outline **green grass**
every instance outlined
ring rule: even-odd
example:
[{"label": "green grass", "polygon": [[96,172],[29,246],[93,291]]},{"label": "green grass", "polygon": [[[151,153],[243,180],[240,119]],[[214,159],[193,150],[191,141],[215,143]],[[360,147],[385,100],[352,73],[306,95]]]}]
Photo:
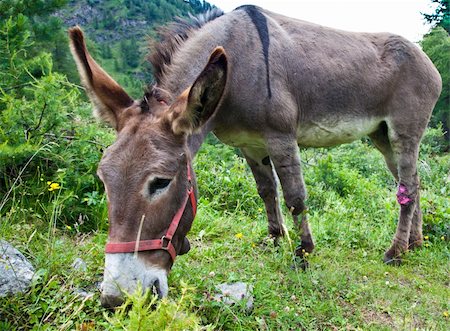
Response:
[{"label": "green grass", "polygon": [[[317,248],[308,258],[310,267],[304,272],[296,266],[292,255],[299,238],[285,209],[289,238],[284,238],[276,248],[266,241],[267,224],[263,205],[257,194],[253,179],[243,159],[235,155],[231,148],[218,144],[205,144],[195,161],[201,196],[197,218],[189,235],[192,247],[188,255],[178,257],[169,279],[171,288],[168,300],[157,303],[148,295],[131,295],[125,306],[113,313],[101,308],[96,285],[101,279],[106,231],[78,232],[58,224],[58,196],[55,194],[54,209],[47,209],[38,218],[35,211],[29,211],[16,190],[12,207],[0,214],[0,237],[13,243],[29,258],[38,271],[33,287],[25,294],[0,300],[0,330],[215,330],[449,330],[449,289],[450,259],[448,220],[450,216],[448,170],[450,166],[450,155],[422,154],[419,170],[422,178],[422,201],[427,239],[423,248],[406,254],[400,268],[383,265],[382,257],[395,231],[398,209],[395,198],[396,186],[384,165],[381,155],[366,143],[359,142],[330,150],[310,150],[302,152],[304,173],[309,193],[310,221]],[[242,281],[253,285],[254,309],[247,312],[245,304],[229,307],[213,299],[218,283]],[[75,270],[70,266],[76,257],[82,257],[87,263],[87,271]],[[76,294],[78,288],[94,293],[93,297],[83,298]]]}]

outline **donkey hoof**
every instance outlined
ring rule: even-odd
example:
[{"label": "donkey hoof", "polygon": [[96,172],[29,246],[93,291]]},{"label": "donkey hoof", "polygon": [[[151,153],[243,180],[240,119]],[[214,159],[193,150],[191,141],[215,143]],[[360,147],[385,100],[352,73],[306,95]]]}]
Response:
[{"label": "donkey hoof", "polygon": [[385,264],[393,266],[400,266],[402,262],[400,255],[391,254],[389,251],[385,253],[383,260]]}]

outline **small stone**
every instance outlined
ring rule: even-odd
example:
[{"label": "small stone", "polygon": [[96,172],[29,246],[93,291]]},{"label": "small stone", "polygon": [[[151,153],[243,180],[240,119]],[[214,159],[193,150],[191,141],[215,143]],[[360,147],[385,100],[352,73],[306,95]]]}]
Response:
[{"label": "small stone", "polygon": [[80,258],[76,258],[71,265],[74,270],[85,272],[87,271],[87,266],[86,262],[82,259]]},{"label": "small stone", "polygon": [[35,271],[32,265],[25,257],[25,256],[10,244],[8,242],[0,240],[0,297],[4,297],[12,294],[23,293],[27,291],[31,284]]},{"label": "small stone", "polygon": [[253,308],[253,294],[252,296],[253,287],[252,286],[242,282],[235,282],[237,283],[229,284],[224,283],[217,286],[217,287],[220,292],[215,295],[214,298],[216,301],[220,301],[227,305],[233,305],[241,302],[245,302],[247,311],[251,311]]}]

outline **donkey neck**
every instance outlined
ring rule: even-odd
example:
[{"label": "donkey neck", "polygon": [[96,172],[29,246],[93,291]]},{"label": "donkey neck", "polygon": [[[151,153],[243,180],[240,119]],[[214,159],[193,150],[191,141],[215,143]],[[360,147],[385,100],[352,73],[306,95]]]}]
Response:
[{"label": "donkey neck", "polygon": [[[195,31],[175,52],[172,56],[171,64],[165,68],[165,74],[157,84],[174,96],[179,95],[193,84],[195,80],[204,68],[213,50],[218,46],[227,45],[227,34],[230,28],[232,28],[230,23],[224,15],[209,22],[200,29]],[[201,145],[209,132],[213,130],[212,122],[207,122],[199,132],[194,133],[188,137],[187,144],[192,156],[196,155]]]},{"label": "donkey neck", "polygon": [[230,22],[227,18],[228,14],[217,18],[207,23],[199,29],[194,31],[172,54],[171,63],[164,68],[164,74],[158,83],[159,86],[168,91],[174,96],[179,95],[193,84],[195,80],[204,68],[213,50],[218,46],[226,46],[227,33],[229,29]]}]

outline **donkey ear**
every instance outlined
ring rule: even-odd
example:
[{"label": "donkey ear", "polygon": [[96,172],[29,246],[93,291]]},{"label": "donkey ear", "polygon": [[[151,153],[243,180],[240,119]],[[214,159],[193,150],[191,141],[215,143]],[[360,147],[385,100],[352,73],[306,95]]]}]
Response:
[{"label": "donkey ear", "polygon": [[206,66],[197,78],[191,87],[181,94],[172,106],[172,129],[175,134],[189,134],[201,127],[213,114],[222,96],[226,84],[227,76],[227,58],[225,51],[222,47],[217,47],[212,53]]},{"label": "donkey ear", "polygon": [[69,30],[70,44],[71,51],[76,63],[82,82],[85,87],[90,99],[94,105],[94,115],[106,122],[118,130],[120,113],[133,104],[133,100],[116,81],[109,76],[95,61],[90,55],[86,47],[83,31],[77,26]]}]

